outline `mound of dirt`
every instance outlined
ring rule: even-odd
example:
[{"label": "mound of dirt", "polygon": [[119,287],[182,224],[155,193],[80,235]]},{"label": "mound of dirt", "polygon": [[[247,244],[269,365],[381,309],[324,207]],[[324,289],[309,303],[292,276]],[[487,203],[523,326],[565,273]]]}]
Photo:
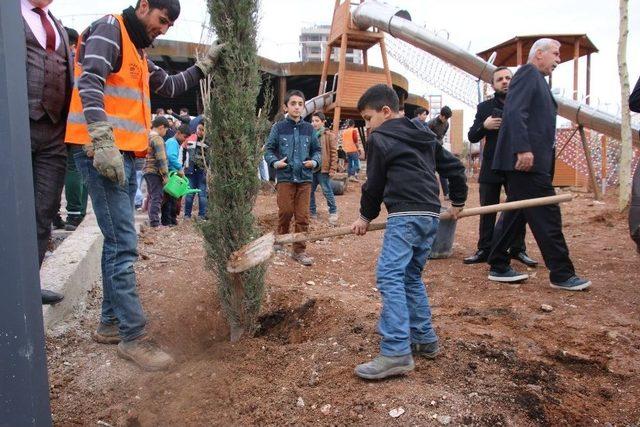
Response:
[{"label": "mound of dirt", "polygon": [[[303,267],[284,254],[277,254],[267,271],[267,292],[256,335],[230,344],[229,330],[217,300],[215,278],[204,268],[202,240],[190,223],[141,236],[139,249],[148,256],[136,265],[141,298],[149,320],[149,333],[176,357],[177,364],[170,372],[148,373],[117,357],[115,347],[92,343],[89,332],[97,325],[101,294],[99,286],[90,294],[88,309],[72,322],[67,334],[47,340],[52,404],[55,425],[119,425],[123,426],[228,425],[384,425],[388,424],[501,426],[554,425],[632,425],[640,420],[640,297],[637,270],[638,258],[627,236],[626,223],[615,215],[615,194],[602,205],[594,205],[587,196],[562,206],[566,237],[577,272],[595,283],[588,292],[566,293],[550,289],[546,268],[529,269],[530,279],[517,287],[488,282],[486,265],[462,265],[462,258],[476,250],[478,217],[459,221],[452,258],[428,262],[424,275],[442,351],[436,360],[416,359],[416,370],[404,377],[369,384],[353,375],[355,365],[374,357],[378,350],[376,327],[381,301],[375,287],[375,265],[383,233],[372,232],[362,237],[351,236],[309,244],[308,251],[315,259],[313,267]],[[347,225],[358,216],[359,190],[354,185],[339,201],[340,225]],[[273,228],[277,219],[274,194],[262,192],[255,208],[262,227]],[[318,192],[320,218],[311,225],[314,229],[328,227],[323,196]],[[530,256],[542,260],[530,232],[526,241]],[[477,186],[471,186],[469,206],[477,205]],[[552,305],[552,312],[540,311],[541,304]],[[158,254],[178,256],[186,260],[181,262]]]}]

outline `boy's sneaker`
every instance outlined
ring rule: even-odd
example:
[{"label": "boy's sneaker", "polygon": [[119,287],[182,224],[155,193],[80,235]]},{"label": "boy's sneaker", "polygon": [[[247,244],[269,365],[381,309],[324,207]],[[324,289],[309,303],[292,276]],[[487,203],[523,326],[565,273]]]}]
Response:
[{"label": "boy's sneaker", "polygon": [[149,371],[153,371],[166,370],[173,364],[174,360],[169,354],[165,352],[154,342],[150,338],[142,337],[129,342],[121,341],[118,345],[118,355],[123,358],[134,362],[143,369]]},{"label": "boy's sneaker", "polygon": [[318,218],[318,217],[317,213],[312,213],[311,212],[310,217],[313,220],[317,220]]},{"label": "boy's sneaker", "polygon": [[338,223],[338,214],[336,213],[331,213],[333,214],[329,214],[329,224],[332,226],[336,226]]},{"label": "boy's sneaker", "polygon": [[92,334],[92,339],[96,342],[103,344],[118,344],[121,340],[119,334],[119,327],[117,323],[116,324],[108,325],[101,322],[96,330]]},{"label": "boy's sneaker", "polygon": [[394,357],[379,355],[371,361],[369,362],[358,365],[355,369],[355,373],[358,377],[366,379],[381,379],[392,376],[405,374],[413,370],[415,366],[412,355],[407,355]]},{"label": "boy's sneaker", "polygon": [[301,264],[305,266],[311,266],[313,263],[313,258],[309,257],[306,253],[302,252],[298,253],[292,253],[292,258]]},{"label": "boy's sneaker", "polygon": [[584,279],[582,279],[574,275],[570,278],[564,282],[556,283],[551,282],[550,286],[555,289],[561,289],[571,291],[576,291],[583,290],[587,288],[591,285],[591,281]]},{"label": "boy's sneaker", "polygon": [[434,359],[439,352],[439,346],[437,341],[431,343],[412,343],[411,346],[412,354],[416,356],[421,356],[430,359]]},{"label": "boy's sneaker", "polygon": [[528,274],[523,273],[519,273],[512,268],[510,267],[506,272],[500,272],[496,270],[491,270],[487,279],[498,282],[507,283],[519,282],[528,279]]}]

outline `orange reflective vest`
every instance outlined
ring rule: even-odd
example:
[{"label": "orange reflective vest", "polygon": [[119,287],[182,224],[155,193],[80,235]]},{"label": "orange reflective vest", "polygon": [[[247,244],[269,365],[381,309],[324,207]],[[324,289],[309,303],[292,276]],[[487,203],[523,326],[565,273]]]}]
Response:
[{"label": "orange reflective vest", "polygon": [[[104,87],[104,107],[108,120],[113,126],[116,146],[123,151],[145,152],[148,145],[148,133],[151,126],[151,113],[149,79],[149,74],[146,53],[140,56],[127,31],[121,15],[115,15],[120,25],[122,45],[122,63],[119,71],[108,75]],[[83,72],[82,65],[77,62],[77,54],[74,66],[75,82],[71,100],[65,138],[66,143],[85,144],[91,142],[87,127],[77,83]]]},{"label": "orange reflective vest", "polygon": [[342,132],[342,144],[343,150],[347,153],[354,153],[358,152],[358,136],[356,128],[348,128]]}]

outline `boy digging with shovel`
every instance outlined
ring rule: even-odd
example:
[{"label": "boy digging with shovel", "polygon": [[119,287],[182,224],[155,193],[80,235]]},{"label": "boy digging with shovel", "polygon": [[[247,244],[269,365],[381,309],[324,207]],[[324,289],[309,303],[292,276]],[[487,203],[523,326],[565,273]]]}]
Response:
[{"label": "boy digging with shovel", "polygon": [[380,204],[384,202],[388,212],[387,226],[377,265],[376,279],[383,305],[378,327],[381,337],[380,354],[371,361],[357,366],[355,372],[357,376],[367,379],[380,379],[409,372],[415,368],[412,354],[433,358],[438,353],[438,339],[431,323],[431,311],[421,274],[437,232],[440,212],[439,185],[435,172],[447,178],[450,183],[451,214],[455,220],[463,208],[467,195],[465,169],[461,162],[441,146],[434,135],[419,128],[408,119],[399,115],[399,100],[394,90],[381,83],[368,89],[359,100],[357,107],[371,133],[368,140],[369,148],[366,183],[362,187],[360,218],[351,225],[354,234],[365,235],[370,224],[380,213]]}]

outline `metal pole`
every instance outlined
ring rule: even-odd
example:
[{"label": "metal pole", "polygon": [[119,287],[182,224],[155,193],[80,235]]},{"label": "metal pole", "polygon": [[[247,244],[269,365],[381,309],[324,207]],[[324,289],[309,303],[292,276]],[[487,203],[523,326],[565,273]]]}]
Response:
[{"label": "metal pole", "polygon": [[0,113],[0,138],[5,149],[0,159],[0,191],[3,201],[0,205],[0,273],[2,293],[0,300],[0,426],[50,426],[52,422],[50,408],[39,276],[34,199],[30,147],[26,77],[25,36],[19,1],[0,1],[0,105],[4,106]]},{"label": "metal pole", "polygon": [[602,200],[602,195],[596,179],[594,168],[591,156],[591,153],[583,126],[579,124],[578,128],[585,156],[587,167],[589,177],[591,185],[593,189],[596,200]]},{"label": "metal pole", "polygon": [[[391,35],[425,51],[454,66],[490,84],[492,75],[496,66],[442,38],[437,37],[422,27],[410,21],[411,17],[408,12],[374,0],[369,0],[355,8],[352,15],[355,26],[362,30],[374,26]],[[585,127],[607,135],[619,140],[621,136],[621,118],[594,108],[569,98],[555,95],[559,115]],[[636,147],[640,147],[640,126],[633,124],[632,139]],[[550,77],[550,85],[553,83]]]}]

